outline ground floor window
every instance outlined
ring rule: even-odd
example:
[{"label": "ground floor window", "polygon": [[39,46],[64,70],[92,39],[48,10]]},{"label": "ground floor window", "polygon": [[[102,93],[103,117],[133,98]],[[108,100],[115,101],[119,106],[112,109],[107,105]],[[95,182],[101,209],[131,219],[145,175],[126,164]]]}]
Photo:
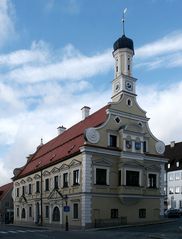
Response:
[{"label": "ground floor window", "polygon": [[60,211],[58,207],[55,207],[53,211],[53,213],[52,220],[56,222],[60,221]]},{"label": "ground floor window", "polygon": [[22,209],[21,218],[23,218],[23,220],[26,216],[25,208]]},{"label": "ground floor window", "polygon": [[46,206],[45,209],[45,217],[48,218],[49,218],[49,206]]},{"label": "ground floor window", "polygon": [[111,218],[118,218],[118,209],[111,209]]},{"label": "ground floor window", "polygon": [[73,206],[73,217],[74,219],[78,219],[78,203],[74,203]]},{"label": "ground floor window", "polygon": [[146,218],[146,209],[144,208],[140,209],[139,210],[139,218]]},{"label": "ground floor window", "polygon": [[30,205],[29,210],[29,217],[32,217],[32,207]]},{"label": "ground floor window", "polygon": [[19,208],[18,206],[16,211],[17,217],[19,217]]}]

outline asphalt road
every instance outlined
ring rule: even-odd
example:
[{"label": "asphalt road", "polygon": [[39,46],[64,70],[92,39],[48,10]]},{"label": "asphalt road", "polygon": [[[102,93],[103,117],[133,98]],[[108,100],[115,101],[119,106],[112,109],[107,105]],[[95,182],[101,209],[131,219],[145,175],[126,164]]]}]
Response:
[{"label": "asphalt road", "polygon": [[[12,225],[3,225],[5,226],[0,225],[0,239],[56,239],[60,238],[61,239],[98,239],[96,238],[103,239],[122,239],[120,238],[127,239],[182,239],[182,218],[163,224],[159,224],[144,226],[121,228],[105,230],[93,231],[92,230],[86,231],[67,231],[69,232],[56,230],[55,229],[49,230],[42,228],[19,227]],[[180,228],[181,225],[181,230]]]}]

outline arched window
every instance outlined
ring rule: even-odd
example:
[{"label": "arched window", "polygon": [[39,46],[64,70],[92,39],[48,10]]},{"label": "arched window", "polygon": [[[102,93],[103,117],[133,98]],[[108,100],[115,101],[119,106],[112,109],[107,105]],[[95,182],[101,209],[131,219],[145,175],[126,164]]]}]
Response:
[{"label": "arched window", "polygon": [[22,209],[21,218],[23,218],[23,220],[26,216],[25,208]]},{"label": "arched window", "polygon": [[60,221],[60,211],[58,207],[55,207],[53,211],[53,213],[52,220],[56,222]]}]

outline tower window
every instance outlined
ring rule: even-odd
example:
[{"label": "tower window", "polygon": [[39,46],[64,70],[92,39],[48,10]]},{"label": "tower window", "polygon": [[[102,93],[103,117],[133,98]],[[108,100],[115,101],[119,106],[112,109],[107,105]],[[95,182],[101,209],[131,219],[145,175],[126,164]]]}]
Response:
[{"label": "tower window", "polygon": [[118,66],[116,66],[116,72],[118,72]]},{"label": "tower window", "polygon": [[130,71],[130,65],[128,65],[128,71]]}]

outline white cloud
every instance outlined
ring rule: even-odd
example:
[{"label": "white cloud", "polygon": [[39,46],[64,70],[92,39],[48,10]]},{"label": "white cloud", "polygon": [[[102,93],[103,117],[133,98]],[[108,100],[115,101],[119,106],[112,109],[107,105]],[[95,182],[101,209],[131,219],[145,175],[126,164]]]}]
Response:
[{"label": "white cloud", "polygon": [[177,141],[181,141],[182,129],[181,125],[182,119],[182,113],[181,109],[182,95],[181,96],[182,88],[182,81],[178,83],[172,84],[164,89],[160,91],[158,86],[151,86],[141,87],[139,91],[138,97],[140,105],[148,112],[147,115],[151,118],[149,124],[155,136],[167,143],[174,140]]},{"label": "white cloud", "polygon": [[5,184],[11,182],[11,179],[12,173],[11,169],[7,169],[7,168],[4,163],[2,159],[0,159],[0,186]]},{"label": "white cloud", "polygon": [[15,37],[16,35],[15,27],[14,25],[15,17],[14,12],[14,8],[10,0],[1,0],[0,3],[0,38],[0,46],[2,46],[11,39]]}]

